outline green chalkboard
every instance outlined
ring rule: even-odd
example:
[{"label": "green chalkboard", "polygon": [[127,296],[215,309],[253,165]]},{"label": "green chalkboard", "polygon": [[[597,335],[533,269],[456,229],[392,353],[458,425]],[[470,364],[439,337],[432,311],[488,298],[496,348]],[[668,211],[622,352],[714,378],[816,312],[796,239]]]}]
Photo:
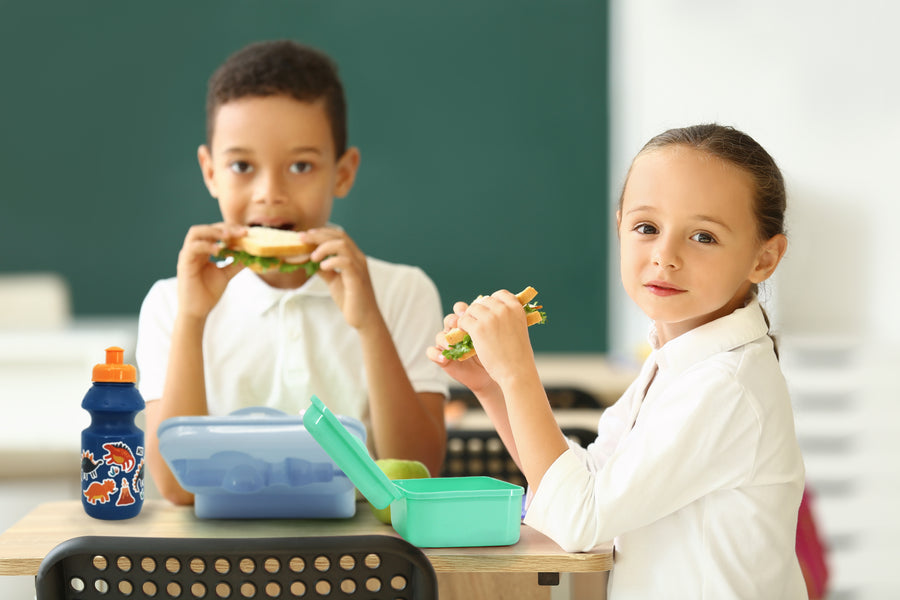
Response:
[{"label": "green chalkboard", "polygon": [[453,302],[504,287],[515,290],[532,283],[550,312],[551,325],[531,331],[540,351],[601,351],[606,349],[607,207],[607,8],[604,0],[481,0],[303,1],[9,2],[0,0],[0,206],[0,272],[57,271],[69,279],[76,315],[135,314],[154,280],[174,275],[177,252],[189,225],[219,220],[217,205],[203,188],[195,153],[203,139],[206,78],[229,53],[259,39],[292,38],[325,50],[337,61],[349,96],[350,142],[362,151],[361,169],[350,197],[336,202],[332,220],[342,225],[369,255],[422,266],[437,283],[447,310]]}]

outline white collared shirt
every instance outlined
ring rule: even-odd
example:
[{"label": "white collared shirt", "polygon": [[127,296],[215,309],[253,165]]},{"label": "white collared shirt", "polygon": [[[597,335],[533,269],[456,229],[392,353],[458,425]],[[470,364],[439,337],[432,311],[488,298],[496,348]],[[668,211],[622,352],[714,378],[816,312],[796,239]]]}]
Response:
[{"label": "white collared shirt", "polygon": [[639,376],[618,402],[603,413],[598,425],[598,439],[585,450],[573,444],[556,460],[544,476],[529,508],[524,522],[548,535],[568,551],[584,551],[611,539],[615,539],[615,564],[609,581],[610,600],[674,598],[720,600],[735,598],[805,600],[806,589],[795,553],[797,518],[804,482],[804,466],[796,438],[789,396],[758,301],[754,297],[745,307],[675,338],[649,355]]},{"label": "white collared shirt", "polygon": [[[209,415],[224,415],[246,406],[268,406],[293,414],[307,407],[313,394],[318,395],[335,412],[368,422],[368,391],[359,337],[334,302],[324,281],[315,275],[298,289],[284,290],[271,287],[250,270],[245,268],[230,281],[225,292],[207,319],[203,337],[204,369]],[[436,286],[420,268],[367,258],[368,267],[377,302],[390,331],[401,360],[415,391],[448,394],[448,382],[441,369],[426,357],[426,348],[433,345],[434,333],[442,329],[442,311]],[[145,299],[140,314],[136,356],[140,377],[139,388],[146,401],[161,398],[166,374],[172,330],[177,307],[177,281],[173,278],[156,282]]]}]

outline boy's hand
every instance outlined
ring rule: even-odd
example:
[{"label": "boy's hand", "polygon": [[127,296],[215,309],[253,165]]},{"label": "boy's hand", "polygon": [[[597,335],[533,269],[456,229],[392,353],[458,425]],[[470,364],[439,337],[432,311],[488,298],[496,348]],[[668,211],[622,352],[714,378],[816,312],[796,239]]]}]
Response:
[{"label": "boy's hand", "polygon": [[204,319],[214,307],[221,297],[230,279],[243,268],[242,264],[235,262],[225,267],[219,267],[209,258],[219,252],[219,240],[225,241],[246,235],[246,227],[217,223],[208,225],[196,225],[190,228],[178,256],[177,273],[179,312],[187,316]]},{"label": "boy's hand", "polygon": [[346,322],[352,327],[358,330],[369,324],[375,323],[380,316],[369,274],[365,255],[345,232],[334,228],[318,228],[301,232],[302,241],[318,245],[309,258],[320,263],[318,274],[326,283],[335,302],[343,314]]}]

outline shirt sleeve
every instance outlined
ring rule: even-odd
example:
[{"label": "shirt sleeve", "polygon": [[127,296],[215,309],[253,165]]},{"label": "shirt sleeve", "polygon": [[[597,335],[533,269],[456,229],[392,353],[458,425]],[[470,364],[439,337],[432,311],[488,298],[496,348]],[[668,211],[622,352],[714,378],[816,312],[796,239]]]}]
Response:
[{"label": "shirt sleeve", "polygon": [[583,452],[570,448],[553,463],[542,479],[529,508],[524,522],[554,539],[566,551],[586,551],[625,532],[642,527],[676,511],[712,491],[736,486],[751,476],[759,438],[760,422],[743,386],[729,373],[707,368],[684,374],[660,396],[644,403],[633,428],[627,433],[610,456],[606,458],[595,443]]},{"label": "shirt sleeve", "polygon": [[139,376],[139,390],[146,401],[155,400],[161,398],[165,381],[173,326],[176,309],[177,295],[173,280],[162,280],[154,284],[143,301],[139,316],[136,349],[136,358]]},{"label": "shirt sleeve", "polygon": [[433,345],[436,334],[443,329],[443,318],[440,298],[437,288],[429,277],[419,267],[403,267],[409,270],[402,279],[402,285],[394,285],[389,293],[379,300],[382,304],[380,308],[390,331],[399,356],[412,386],[417,393],[431,392],[449,396],[449,380],[440,368],[427,357],[426,350]]}]

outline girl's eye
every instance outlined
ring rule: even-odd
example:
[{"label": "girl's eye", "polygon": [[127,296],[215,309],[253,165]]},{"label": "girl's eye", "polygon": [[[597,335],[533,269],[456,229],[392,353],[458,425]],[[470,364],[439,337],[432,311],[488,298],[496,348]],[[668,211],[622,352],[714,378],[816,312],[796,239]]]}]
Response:
[{"label": "girl's eye", "polygon": [[641,234],[650,235],[658,233],[658,230],[652,225],[646,223],[642,223],[635,226],[633,230]]},{"label": "girl's eye", "polygon": [[312,164],[308,162],[301,161],[292,164],[289,170],[293,173],[305,173],[309,172],[312,168]]},{"label": "girl's eye", "polygon": [[244,161],[235,161],[229,164],[230,170],[236,173],[242,174],[251,172],[253,168],[248,162]]},{"label": "girl's eye", "polygon": [[696,241],[703,244],[712,244],[716,243],[715,238],[711,235],[707,233],[703,232],[699,232],[690,238]]}]

